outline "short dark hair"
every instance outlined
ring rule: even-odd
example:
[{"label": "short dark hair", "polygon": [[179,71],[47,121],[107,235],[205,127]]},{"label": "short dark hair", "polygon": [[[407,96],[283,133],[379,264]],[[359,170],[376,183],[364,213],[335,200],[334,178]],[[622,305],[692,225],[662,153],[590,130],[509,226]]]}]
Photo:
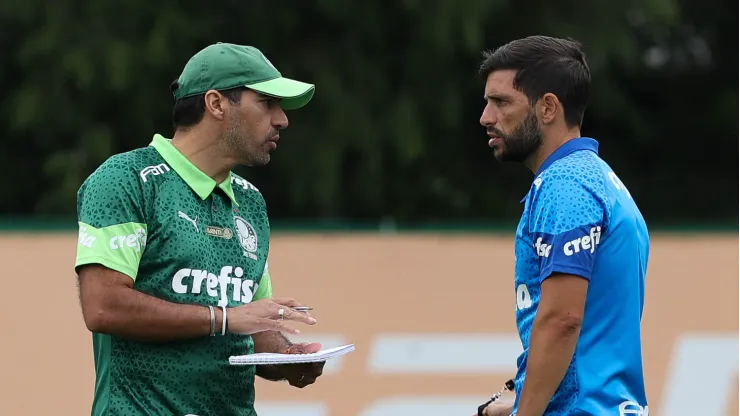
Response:
[{"label": "short dark hair", "polygon": [[545,36],[532,36],[512,41],[494,50],[483,52],[484,59],[478,72],[485,77],[498,70],[515,70],[514,87],[527,96],[531,105],[548,92],[556,95],[562,104],[566,123],[569,127],[581,125],[587,105],[591,76],[581,44],[571,39],[562,39]]},{"label": "short dark hair", "polygon": [[[202,120],[205,113],[205,102],[204,100],[205,94],[200,94],[188,97],[177,100],[173,106],[172,117],[173,126],[175,130],[186,130],[196,125]],[[238,87],[233,89],[223,90],[218,90],[233,104],[239,104],[245,87]],[[173,94],[178,87],[178,83],[176,79],[170,86],[170,90]]]}]

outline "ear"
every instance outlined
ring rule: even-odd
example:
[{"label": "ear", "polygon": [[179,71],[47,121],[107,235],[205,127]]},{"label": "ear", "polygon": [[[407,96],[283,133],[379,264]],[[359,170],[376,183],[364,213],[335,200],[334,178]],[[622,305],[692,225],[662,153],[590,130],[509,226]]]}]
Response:
[{"label": "ear", "polygon": [[551,93],[546,93],[540,100],[540,119],[543,124],[548,124],[552,123],[557,120],[557,117],[561,111],[561,105],[557,96]]},{"label": "ear", "polygon": [[225,98],[222,94],[215,90],[210,90],[205,93],[204,101],[205,99],[205,111],[218,120],[223,120],[224,116],[224,107]]}]

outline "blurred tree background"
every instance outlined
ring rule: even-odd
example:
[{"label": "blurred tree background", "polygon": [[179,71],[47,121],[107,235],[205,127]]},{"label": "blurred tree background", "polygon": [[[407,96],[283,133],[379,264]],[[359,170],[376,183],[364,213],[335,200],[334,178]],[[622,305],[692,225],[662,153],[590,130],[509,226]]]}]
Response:
[{"label": "blurred tree background", "polygon": [[261,188],[274,220],[373,221],[388,219],[407,224],[447,221],[510,222],[521,214],[520,200],[533,178],[523,167],[496,163],[487,145],[487,137],[478,120],[483,107],[483,83],[476,73],[482,51],[532,33],[572,37],[584,43],[593,77],[592,100],[585,120],[584,135],[599,139],[602,153],[630,189],[651,224],[737,223],[738,89],[737,2],[722,0],[532,1],[527,3],[499,0],[252,1],[147,1],[7,0],[0,3],[0,89],[0,129],[5,151],[0,154],[0,173],[5,178],[0,200],[0,214],[8,216],[74,216],[76,191],[84,178],[111,154],[147,145],[155,132],[171,136],[169,83],[178,75],[190,55],[216,41],[257,45],[285,75],[317,84],[316,97],[306,109],[288,113],[291,123],[272,162],[264,168],[236,170]]}]

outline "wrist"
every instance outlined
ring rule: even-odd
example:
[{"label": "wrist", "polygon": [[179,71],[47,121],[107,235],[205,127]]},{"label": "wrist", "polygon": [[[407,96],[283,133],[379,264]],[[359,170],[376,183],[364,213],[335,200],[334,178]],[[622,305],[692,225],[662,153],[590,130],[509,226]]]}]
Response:
[{"label": "wrist", "polygon": [[228,312],[226,307],[220,306],[207,306],[209,313],[209,321],[210,319],[209,328],[210,328],[209,335],[212,336],[225,336],[228,332]]},{"label": "wrist", "polygon": [[207,317],[207,331],[208,336],[215,336],[215,332],[220,318],[219,319],[218,313],[213,306],[207,305],[209,306],[205,306]]},{"label": "wrist", "polygon": [[228,332],[228,309],[226,305],[222,306],[218,308],[221,309],[222,313],[222,320],[220,328],[220,334],[221,336],[225,336]]}]

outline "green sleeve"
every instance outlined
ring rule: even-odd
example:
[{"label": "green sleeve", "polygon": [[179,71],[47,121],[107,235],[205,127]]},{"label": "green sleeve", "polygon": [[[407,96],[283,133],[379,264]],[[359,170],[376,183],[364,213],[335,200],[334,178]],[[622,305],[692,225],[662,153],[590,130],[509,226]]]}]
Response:
[{"label": "green sleeve", "polygon": [[272,292],[272,288],[270,275],[269,271],[268,264],[266,263],[263,274],[256,292],[253,299],[256,301],[261,299],[270,298],[273,296]]},{"label": "green sleeve", "polygon": [[109,159],[90,176],[86,180],[80,188],[77,195],[77,208],[79,231],[75,267],[76,271],[82,265],[97,263],[124,274],[135,280],[137,276],[139,263],[146,246],[148,229],[143,209],[144,203],[143,196],[136,171],[130,168],[131,164],[125,159],[125,155],[118,155]]}]

